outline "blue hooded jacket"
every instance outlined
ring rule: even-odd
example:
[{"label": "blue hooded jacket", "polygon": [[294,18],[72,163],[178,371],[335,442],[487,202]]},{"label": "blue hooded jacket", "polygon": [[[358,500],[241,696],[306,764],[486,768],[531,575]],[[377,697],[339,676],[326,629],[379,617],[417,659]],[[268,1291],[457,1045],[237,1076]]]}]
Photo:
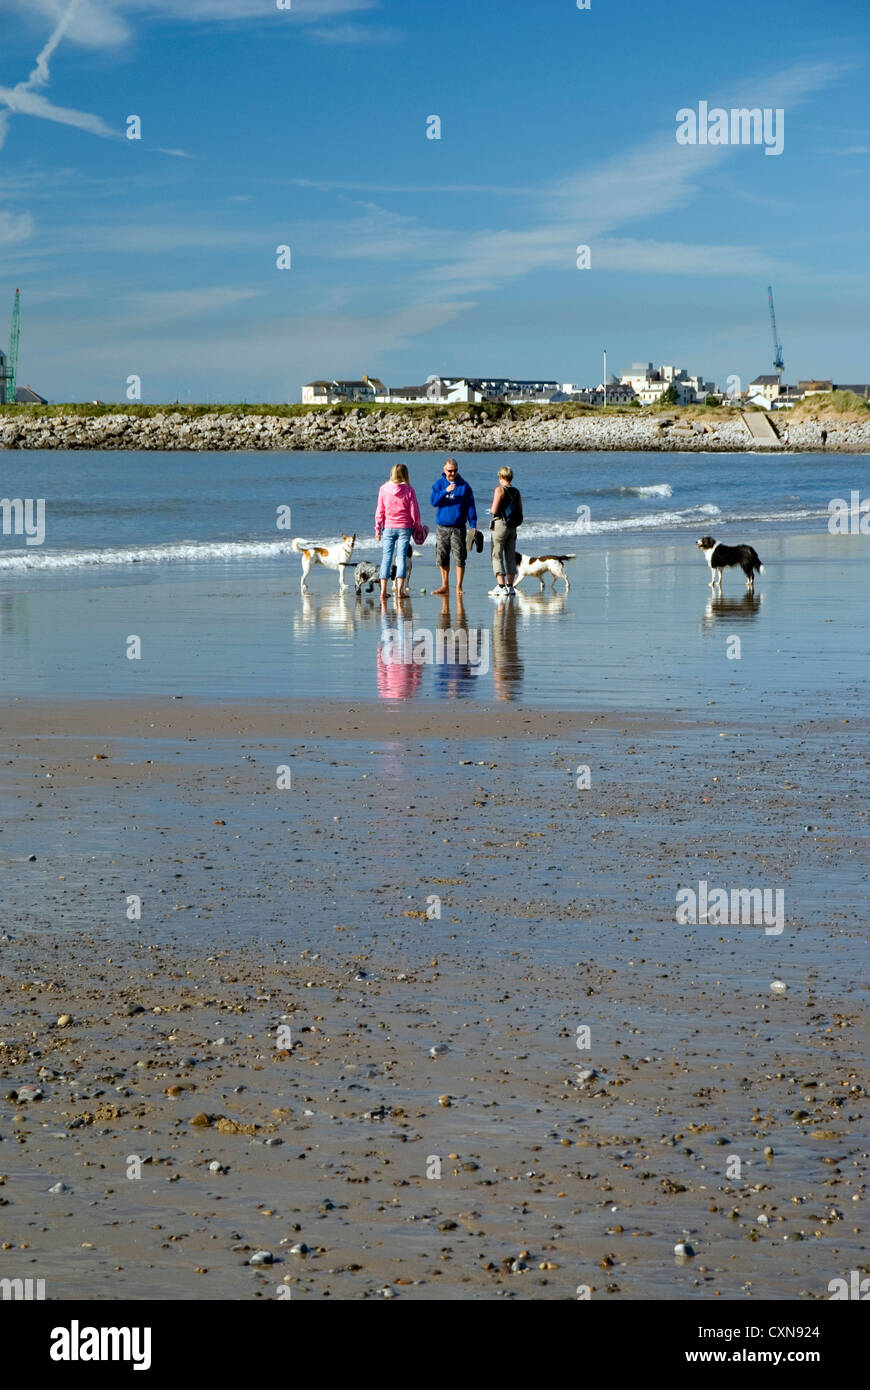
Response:
[{"label": "blue hooded jacket", "polygon": [[477,528],[475,500],[471,487],[457,474],[452,492],[447,494],[447,479],[442,475],[433,486],[431,496],[431,505],[436,508],[436,521],[438,525],[456,527]]}]

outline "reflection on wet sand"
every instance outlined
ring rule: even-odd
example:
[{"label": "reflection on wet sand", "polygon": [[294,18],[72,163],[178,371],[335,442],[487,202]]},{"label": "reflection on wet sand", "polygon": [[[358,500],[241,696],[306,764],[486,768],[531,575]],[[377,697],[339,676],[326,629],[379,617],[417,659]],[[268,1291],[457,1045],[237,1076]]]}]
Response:
[{"label": "reflection on wet sand", "polygon": [[379,696],[389,699],[405,698],[420,694],[423,668],[433,667],[433,693],[443,698],[453,699],[483,696],[479,678],[489,673],[491,660],[491,635],[488,628],[470,627],[462,599],[457,599],[455,617],[451,609],[449,596],[444,596],[434,629],[415,625],[410,599],[401,607],[383,608],[377,650],[377,683]]},{"label": "reflection on wet sand", "polygon": [[518,606],[518,610],[524,620],[543,617],[550,618],[557,617],[564,613],[569,596],[565,592],[551,593],[522,594],[518,591],[513,602]]},{"label": "reflection on wet sand", "polygon": [[758,615],[764,595],[746,592],[739,598],[727,598],[720,594],[712,595],[706,604],[701,620],[702,630],[709,631],[714,629],[718,621],[725,620],[730,622],[751,621]]},{"label": "reflection on wet sand", "polygon": [[[481,692],[477,682],[478,678],[468,657],[472,652],[477,650],[477,630],[469,631],[467,615],[462,598],[457,596],[455,622],[452,617],[449,594],[442,597],[442,605],[437,622],[437,629],[443,633],[450,632],[457,634],[457,640],[443,650],[445,659],[435,664],[435,689],[439,695],[451,699],[479,696]],[[462,660],[463,653],[466,659]]]},{"label": "reflection on wet sand", "polygon": [[[502,701],[510,701],[518,698],[522,690],[524,667],[520,658],[517,636],[517,598],[498,602],[493,622],[492,641],[493,687],[496,698]],[[523,604],[534,604],[535,598],[523,599]]]},{"label": "reflection on wet sand", "polygon": [[5,636],[26,635],[28,630],[27,617],[27,603],[23,596],[14,596],[3,593],[0,597],[0,635]]},{"label": "reflection on wet sand", "polygon": [[325,628],[351,635],[364,623],[374,621],[378,611],[375,600],[366,596],[358,598],[352,588],[343,592],[321,595],[309,592],[302,592],[300,611],[294,614],[294,636],[299,637],[309,630]]},{"label": "reflection on wet sand", "polygon": [[380,609],[380,629],[376,652],[378,696],[383,699],[407,699],[419,694],[422,682],[422,663],[416,660],[411,635],[413,628],[413,613],[410,600],[406,598],[403,603],[395,603],[395,611],[385,608]]}]

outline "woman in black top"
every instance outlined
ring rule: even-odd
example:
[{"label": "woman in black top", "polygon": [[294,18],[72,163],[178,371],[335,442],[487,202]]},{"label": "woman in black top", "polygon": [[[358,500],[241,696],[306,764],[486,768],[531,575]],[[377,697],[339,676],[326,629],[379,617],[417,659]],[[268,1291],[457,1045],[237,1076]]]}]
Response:
[{"label": "woman in black top", "polygon": [[514,582],[517,568],[516,555],[516,532],[523,519],[521,493],[512,486],[513,471],[506,465],[499,470],[497,483],[489,510],[493,519],[491,523],[491,545],[493,569],[497,585],[489,591],[492,596],[507,597],[515,595]]}]

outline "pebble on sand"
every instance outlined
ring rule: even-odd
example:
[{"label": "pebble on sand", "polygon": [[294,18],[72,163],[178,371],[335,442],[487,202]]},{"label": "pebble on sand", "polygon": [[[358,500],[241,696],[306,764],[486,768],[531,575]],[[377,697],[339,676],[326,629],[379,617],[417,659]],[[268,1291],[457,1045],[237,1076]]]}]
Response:
[{"label": "pebble on sand", "polygon": [[56,1027],[63,1028],[70,1026],[73,1020],[71,1015],[67,1013],[59,1015],[56,1022]]},{"label": "pebble on sand", "polygon": [[778,993],[786,993],[788,986],[784,981],[776,979],[771,982],[769,987],[771,992]]},{"label": "pebble on sand", "polygon": [[695,1253],[693,1247],[687,1242],[678,1242],[674,1247],[674,1255],[678,1257],[685,1258],[693,1257]]},{"label": "pebble on sand", "polygon": [[270,1265],[275,1261],[272,1253],[266,1250],[261,1250],[250,1256],[249,1265]]},{"label": "pebble on sand", "polygon": [[42,1099],[44,1094],[42,1088],[36,1085],[26,1084],[17,1089],[17,1091],[10,1092],[8,1098],[20,1103],[38,1101]]}]

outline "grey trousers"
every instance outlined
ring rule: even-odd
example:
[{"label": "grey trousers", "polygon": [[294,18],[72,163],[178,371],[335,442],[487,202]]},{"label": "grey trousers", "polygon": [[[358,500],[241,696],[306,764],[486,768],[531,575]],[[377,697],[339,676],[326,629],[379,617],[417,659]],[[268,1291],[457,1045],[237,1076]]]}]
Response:
[{"label": "grey trousers", "polygon": [[493,572],[496,577],[500,574],[507,576],[516,574],[516,528],[510,527],[502,520],[498,518],[493,523],[491,531],[491,545]]}]

